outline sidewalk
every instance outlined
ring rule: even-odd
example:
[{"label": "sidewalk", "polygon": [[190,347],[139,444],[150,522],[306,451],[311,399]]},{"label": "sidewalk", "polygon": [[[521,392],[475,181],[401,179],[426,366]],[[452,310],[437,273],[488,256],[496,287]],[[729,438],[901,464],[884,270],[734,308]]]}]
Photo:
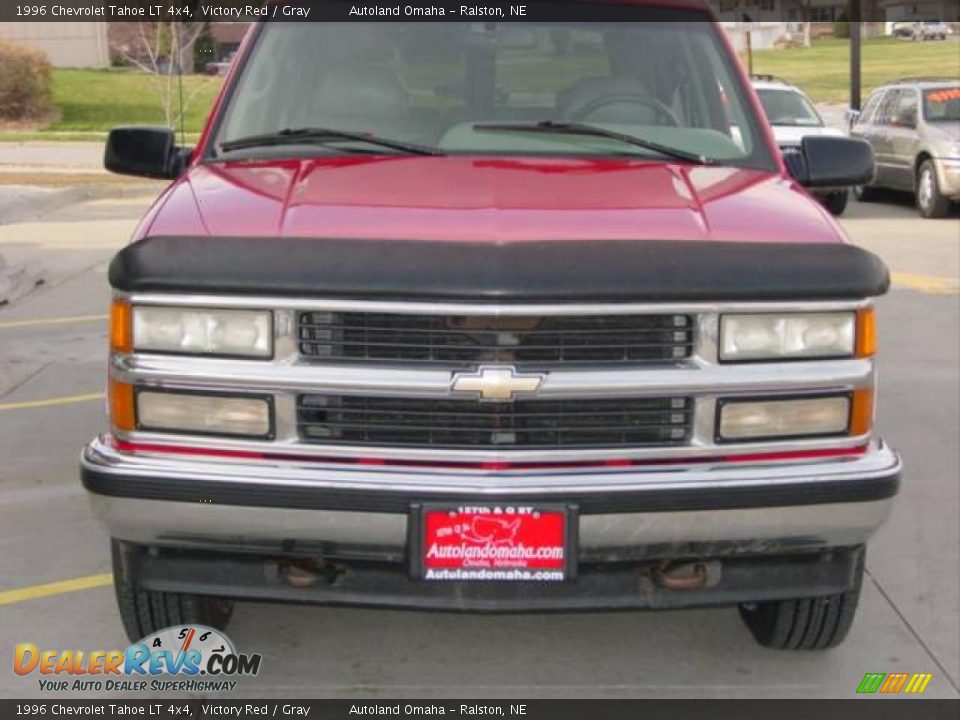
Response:
[{"label": "sidewalk", "polygon": [[103,167],[103,142],[71,142],[28,141],[24,142],[0,142],[0,169],[7,171],[8,169],[20,171],[37,170],[57,170],[67,172],[93,172],[107,174]]}]

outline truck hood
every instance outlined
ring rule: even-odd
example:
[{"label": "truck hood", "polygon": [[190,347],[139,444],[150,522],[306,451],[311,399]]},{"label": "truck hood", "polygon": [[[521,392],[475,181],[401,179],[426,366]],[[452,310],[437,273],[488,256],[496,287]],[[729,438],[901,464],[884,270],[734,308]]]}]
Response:
[{"label": "truck hood", "polygon": [[841,230],[803,189],[780,175],[762,171],[633,160],[480,157],[340,156],[325,158],[242,161],[197,164],[171,186],[141,228],[141,235],[180,235],[324,237],[491,242],[577,239],[842,242]]}]

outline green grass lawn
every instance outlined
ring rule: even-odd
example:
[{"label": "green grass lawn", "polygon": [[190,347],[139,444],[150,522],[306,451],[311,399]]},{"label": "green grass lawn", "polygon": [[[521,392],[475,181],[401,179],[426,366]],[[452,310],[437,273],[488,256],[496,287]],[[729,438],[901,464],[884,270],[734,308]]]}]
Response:
[{"label": "green grass lawn", "polygon": [[[164,118],[160,96],[154,84],[156,80],[167,80],[138,72],[122,70],[54,69],[53,74],[53,90],[54,102],[60,113],[60,119],[39,129],[43,131],[70,132],[103,131],[120,124],[163,124]],[[184,98],[190,98],[185,116],[185,126],[188,133],[200,131],[221,84],[222,77],[191,75],[183,78]],[[178,96],[174,85],[174,108]]]},{"label": "green grass lawn", "polygon": [[[803,88],[815,102],[844,103],[849,102],[849,41],[830,38],[815,41],[812,48],[754,51],[754,73],[767,73],[779,76]],[[869,92],[879,85],[902,76],[944,76],[960,78],[960,43],[954,40],[943,41],[915,42],[891,38],[865,39],[862,48],[862,80],[864,101]]]}]

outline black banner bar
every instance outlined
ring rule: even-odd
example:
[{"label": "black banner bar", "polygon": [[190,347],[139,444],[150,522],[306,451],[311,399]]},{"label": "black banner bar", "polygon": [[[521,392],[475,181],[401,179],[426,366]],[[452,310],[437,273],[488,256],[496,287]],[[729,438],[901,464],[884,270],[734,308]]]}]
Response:
[{"label": "black banner bar", "polygon": [[872,700],[573,700],[293,700],[267,699],[222,701],[201,699],[132,701],[119,699],[95,700],[0,700],[0,716],[6,720],[21,718],[146,718],[150,720],[184,719],[197,720],[259,720],[268,718],[324,720],[349,720],[373,718],[512,718],[519,720],[581,720],[586,717],[607,720],[696,720],[703,717],[712,720],[808,720],[813,717],[819,720],[935,720],[956,718],[960,705],[958,700],[900,700],[876,698]]},{"label": "black banner bar", "polygon": [[[321,22],[374,21],[496,21],[500,22],[549,21],[561,22],[628,21],[658,5],[665,21],[682,21],[706,19],[705,9],[721,20],[736,23],[745,29],[762,22],[802,22],[804,18],[800,3],[766,3],[760,0],[664,0],[660,3],[592,0],[553,2],[546,0],[522,1],[485,0],[464,3],[447,0],[407,3],[376,0],[174,0],[5,0],[0,5],[0,21],[23,22],[101,21],[108,22],[177,21],[317,21]],[[923,3],[896,3],[892,8],[872,0],[837,0],[831,5],[833,21],[849,21],[856,18],[868,22],[892,21],[903,22],[930,21],[929,6]],[[943,21],[960,21],[960,1],[947,0],[943,5],[945,17],[932,18]]]}]

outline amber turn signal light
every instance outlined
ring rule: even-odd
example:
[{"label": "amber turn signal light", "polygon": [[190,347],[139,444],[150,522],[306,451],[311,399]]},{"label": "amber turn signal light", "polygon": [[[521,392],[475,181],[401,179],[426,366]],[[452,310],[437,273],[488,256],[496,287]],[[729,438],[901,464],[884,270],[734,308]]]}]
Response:
[{"label": "amber turn signal light", "polygon": [[849,434],[855,436],[867,435],[871,430],[873,422],[874,410],[874,392],[873,388],[860,388],[853,392]]},{"label": "amber turn signal light", "polygon": [[134,389],[132,385],[111,379],[109,383],[109,402],[111,422],[113,427],[118,430],[131,431],[135,429]]},{"label": "amber turn signal light", "polygon": [[130,352],[132,348],[132,316],[131,307],[128,302],[118,299],[114,299],[111,304],[110,315],[110,347],[113,352]]},{"label": "amber turn signal light", "polygon": [[857,315],[856,348],[856,357],[870,357],[874,355],[876,351],[876,329],[874,309],[871,307],[858,310]]}]

